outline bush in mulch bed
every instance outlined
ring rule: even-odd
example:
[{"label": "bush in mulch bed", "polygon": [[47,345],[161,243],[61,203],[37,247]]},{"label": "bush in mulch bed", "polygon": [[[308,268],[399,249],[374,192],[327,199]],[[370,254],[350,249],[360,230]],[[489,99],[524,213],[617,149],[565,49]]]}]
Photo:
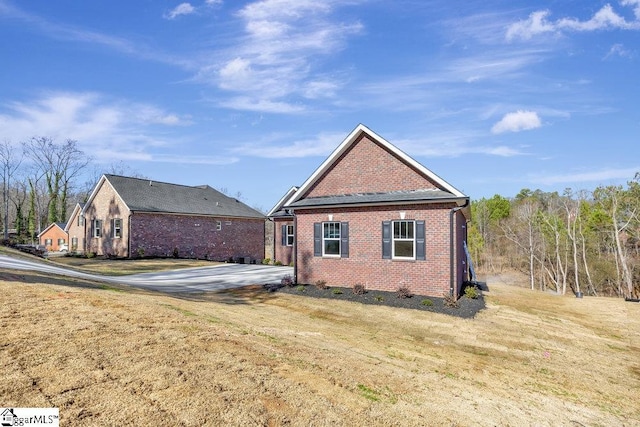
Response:
[{"label": "bush in mulch bed", "polygon": [[403,288],[395,292],[368,290],[362,292],[360,288],[356,289],[343,287],[326,287],[314,285],[305,285],[287,286],[280,284],[266,284],[262,287],[269,292],[278,292],[310,297],[357,302],[365,304],[394,307],[419,310],[440,313],[465,318],[472,318],[486,307],[482,293],[478,288],[473,294],[474,297],[463,295],[456,301],[449,297],[437,297],[413,295]]}]

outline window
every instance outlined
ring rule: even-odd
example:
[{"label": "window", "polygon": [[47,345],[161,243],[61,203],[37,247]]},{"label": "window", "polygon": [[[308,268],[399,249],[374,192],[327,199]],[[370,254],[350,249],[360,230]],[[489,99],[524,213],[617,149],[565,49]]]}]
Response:
[{"label": "window", "polygon": [[327,222],[323,223],[314,223],[314,256],[341,257],[346,259],[349,255],[349,226],[348,222]]},{"label": "window", "polygon": [[293,225],[286,225],[286,224],[281,226],[281,240],[282,246],[293,246],[294,240],[294,229]]},{"label": "window", "polygon": [[396,220],[394,221],[384,221],[382,224],[382,258],[386,259],[413,260],[426,260],[425,254],[426,250],[425,243],[425,222],[421,220]]},{"label": "window", "polygon": [[71,241],[72,245],[71,249],[73,250],[71,251],[76,251],[78,248],[78,238],[76,237],[72,237]]},{"label": "window", "polygon": [[340,222],[328,222],[323,224],[323,256],[340,256]]},{"label": "window", "polygon": [[102,236],[102,220],[94,219],[92,222],[92,237],[97,238],[103,237]]},{"label": "window", "polygon": [[222,222],[220,221],[216,221],[216,230],[219,231],[222,229]]},{"label": "window", "polygon": [[79,226],[83,226],[84,224],[84,217],[82,215],[78,215],[77,221],[77,225]]},{"label": "window", "polygon": [[57,244],[58,242],[58,246],[59,246],[65,243],[65,239],[63,238],[59,238]]},{"label": "window", "polygon": [[52,246],[52,239],[45,239],[45,246],[49,247]]},{"label": "window", "polygon": [[114,238],[121,238],[122,236],[122,219],[118,218],[114,218],[116,219],[112,219],[111,230],[111,237]]}]

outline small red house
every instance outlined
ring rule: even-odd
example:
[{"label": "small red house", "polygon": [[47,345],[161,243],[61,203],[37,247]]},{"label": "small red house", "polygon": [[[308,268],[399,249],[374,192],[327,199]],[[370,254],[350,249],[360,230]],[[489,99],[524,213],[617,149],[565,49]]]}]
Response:
[{"label": "small red house", "polygon": [[68,244],[68,236],[65,230],[66,224],[64,223],[52,223],[46,228],[38,235],[39,244],[45,246],[46,251],[57,251],[64,249],[68,250],[68,247],[66,248],[62,246]]},{"label": "small red house", "polygon": [[281,226],[276,226],[276,239],[280,239],[281,258],[285,256],[285,227],[292,225],[294,235],[292,239],[296,282],[310,284],[324,280],[328,286],[353,286],[360,283],[370,290],[396,291],[400,287],[407,287],[414,294],[441,297],[445,295],[458,296],[468,276],[467,259],[465,255],[466,225],[470,215],[469,198],[444,180],[365,126],[359,124],[337,148],[303,184],[293,192],[287,201],[275,206],[270,217]]}]

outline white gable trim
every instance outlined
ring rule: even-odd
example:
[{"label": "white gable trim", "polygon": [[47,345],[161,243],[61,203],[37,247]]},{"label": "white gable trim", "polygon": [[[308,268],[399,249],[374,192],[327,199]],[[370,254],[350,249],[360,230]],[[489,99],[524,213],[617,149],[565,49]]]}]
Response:
[{"label": "white gable trim", "polygon": [[102,175],[100,179],[96,185],[87,201],[82,209],[81,214],[84,215],[86,209],[90,206],[105,182],[109,184],[117,196],[127,209],[129,208],[126,202],[120,195],[114,186],[110,182],[106,176],[107,175]]},{"label": "white gable trim", "polygon": [[285,202],[295,194],[299,188],[300,187],[294,186],[293,186],[281,198],[266,215],[268,217],[272,216],[275,212],[279,211],[284,205],[285,207]]},{"label": "white gable trim", "polygon": [[81,204],[77,203],[65,227],[64,231],[68,233],[70,227],[74,221],[73,221],[77,216],[82,214],[82,209]]},{"label": "white gable trim", "polygon": [[359,124],[342,142],[324,162],[314,172],[290,198],[283,206],[287,206],[303,198],[303,196],[316,182],[337,160],[345,151],[351,147],[362,133],[364,133],[384,147],[396,155],[405,162],[435,182],[445,190],[451,192],[455,197],[466,198],[464,194],[433,172],[412,158],[395,146],[374,132],[363,124]]}]

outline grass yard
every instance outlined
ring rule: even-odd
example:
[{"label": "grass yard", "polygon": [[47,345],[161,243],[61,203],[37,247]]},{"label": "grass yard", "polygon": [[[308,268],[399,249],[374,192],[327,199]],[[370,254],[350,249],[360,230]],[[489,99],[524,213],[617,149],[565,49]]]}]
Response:
[{"label": "grass yard", "polygon": [[560,297],[527,290],[516,283],[520,278],[488,277],[487,308],[472,320],[427,312],[319,299],[282,293],[268,293],[257,287],[220,294],[198,295],[198,299],[185,299],[124,287],[105,286],[79,280],[47,277],[34,273],[0,270],[0,370],[0,405],[7,407],[59,407],[62,426],[128,425],[155,426],[187,425],[296,426],[404,426],[537,425],[640,426],[640,304],[614,299]]}]

